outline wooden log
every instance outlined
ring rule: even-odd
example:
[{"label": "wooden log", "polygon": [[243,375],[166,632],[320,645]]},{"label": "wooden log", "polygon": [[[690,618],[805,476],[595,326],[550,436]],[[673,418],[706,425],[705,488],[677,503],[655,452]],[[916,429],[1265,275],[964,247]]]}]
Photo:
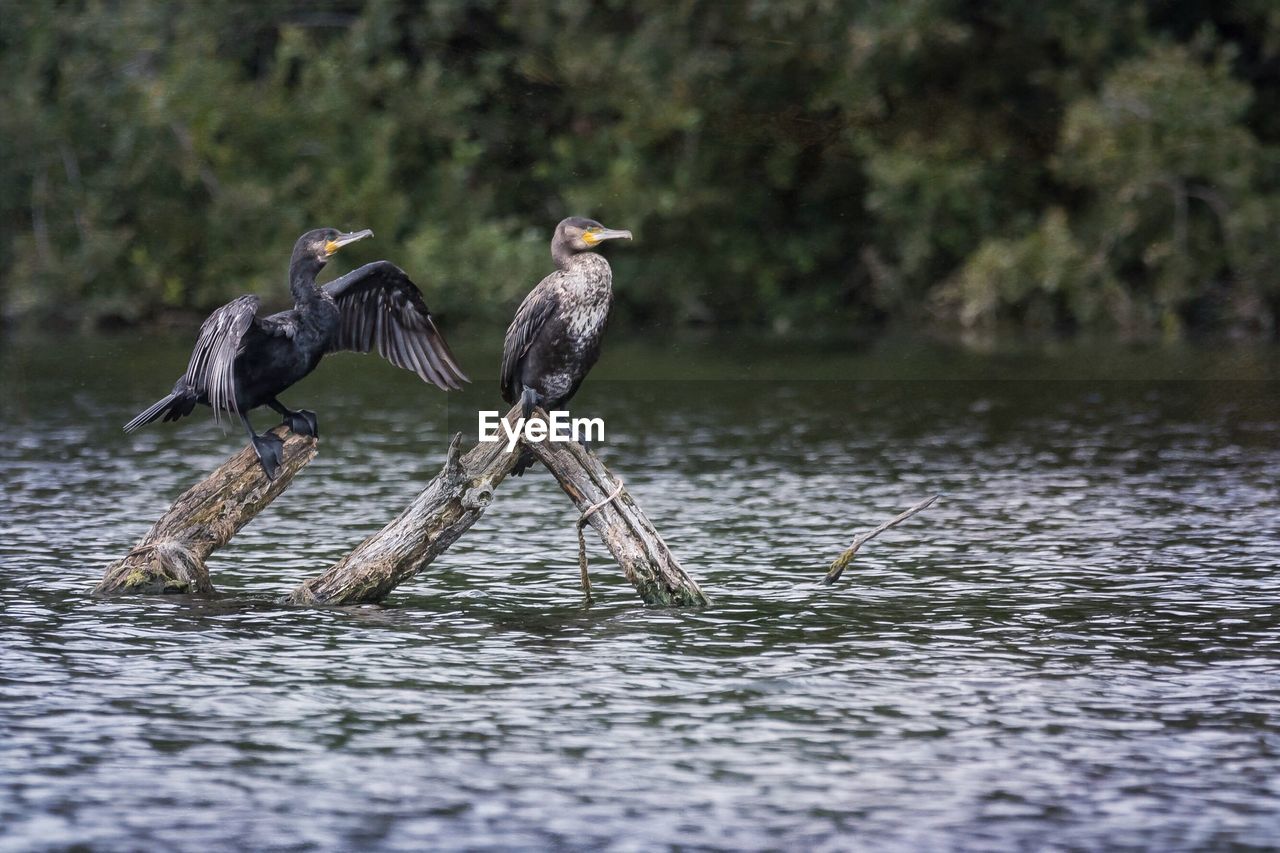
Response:
[{"label": "wooden log", "polygon": [[[479,519],[493,498],[494,490],[511,472],[519,458],[519,448],[508,454],[504,442],[479,443],[464,456],[460,456],[461,433],[451,440],[444,468],[399,516],[318,577],[305,581],[289,595],[290,602],[308,605],[351,605],[380,602],[397,586],[411,578],[443,552]],[[520,415],[518,406],[507,415],[508,420]]]},{"label": "wooden log", "polygon": [[[294,603],[308,605],[350,605],[380,602],[397,586],[425,568],[479,519],[492,500],[496,487],[512,472],[524,444],[508,454],[503,441],[479,443],[464,456],[460,456],[461,434],[453,437],[444,468],[397,518],[324,573],[299,585],[288,598]],[[588,521],[596,529],[646,603],[666,606],[708,604],[707,597],[671,554],[656,530],[623,488],[614,501],[592,513]],[[614,493],[622,485],[594,456],[576,443],[528,445],[582,510]],[[512,424],[521,415],[517,405],[504,418]],[[539,409],[534,417],[546,417]]]},{"label": "wooden log", "polygon": [[[622,482],[591,452],[576,442],[559,443],[541,442],[527,445],[537,458],[552,472],[561,488],[574,502],[622,568],[624,574],[647,604],[666,606],[704,606],[711,603],[697,583],[679,564],[654,526],[633,499]],[[583,560],[584,588],[589,592]]]},{"label": "wooden log", "polygon": [[317,439],[289,433],[286,427],[280,425],[272,431],[284,439],[283,462],[274,481],[267,478],[252,447],[247,446],[224,463],[207,478],[181,495],[142,539],[124,558],[109,567],[93,593],[101,595],[132,593],[212,593],[214,589],[204,562],[288,487],[295,475],[313,459],[317,452]]}]

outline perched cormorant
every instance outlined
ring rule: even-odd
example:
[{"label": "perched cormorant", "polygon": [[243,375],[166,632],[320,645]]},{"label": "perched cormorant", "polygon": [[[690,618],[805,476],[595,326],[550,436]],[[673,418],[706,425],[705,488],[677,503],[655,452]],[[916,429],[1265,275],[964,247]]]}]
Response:
[{"label": "perched cormorant", "polygon": [[[549,410],[559,408],[571,399],[598,357],[612,299],[610,266],[604,258],[593,251],[602,241],[632,237],[631,231],[607,229],[594,220],[572,216],[559,222],[551,243],[551,254],[557,268],[534,288],[522,303],[506,333],[501,371],[502,398],[512,406],[519,400],[526,418],[537,405]],[[513,473],[521,474],[532,460],[527,453]]]},{"label": "perched cormorant", "polygon": [[346,233],[329,228],[309,231],[296,241],[289,267],[289,282],[295,308],[267,316],[258,316],[259,296],[240,296],[212,313],[202,326],[187,369],[169,394],[132,419],[124,428],[128,433],[156,420],[174,421],[191,413],[197,403],[211,406],[216,420],[222,412],[234,413],[243,422],[267,477],[274,478],[281,463],[282,439],[270,433],[256,435],[246,413],[265,404],[284,416],[284,423],[297,434],[319,436],[314,412],[287,409],[276,396],[313,371],[323,356],[336,351],[368,352],[375,348],[382,356],[444,390],[457,389],[467,380],[435,325],[418,287],[396,265],[381,260],[364,266],[321,287],[315,281],[330,257],[343,247],[373,234],[368,230]]}]

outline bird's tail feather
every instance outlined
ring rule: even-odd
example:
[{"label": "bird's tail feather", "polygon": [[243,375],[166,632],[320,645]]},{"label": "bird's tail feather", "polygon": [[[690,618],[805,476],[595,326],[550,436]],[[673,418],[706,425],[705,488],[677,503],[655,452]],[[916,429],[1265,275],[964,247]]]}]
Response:
[{"label": "bird's tail feather", "polygon": [[190,412],[195,402],[171,393],[153,404],[135,417],[124,426],[124,432],[132,432],[159,419],[163,416],[165,420],[175,420]]}]

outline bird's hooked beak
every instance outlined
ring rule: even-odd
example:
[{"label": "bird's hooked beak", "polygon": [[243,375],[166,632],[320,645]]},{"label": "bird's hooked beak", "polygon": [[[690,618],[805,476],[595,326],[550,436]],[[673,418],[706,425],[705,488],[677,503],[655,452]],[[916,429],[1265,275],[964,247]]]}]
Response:
[{"label": "bird's hooked beak", "polygon": [[335,238],[326,242],[325,247],[326,256],[331,256],[343,247],[351,243],[373,236],[373,232],[369,228],[364,230],[342,234]]},{"label": "bird's hooked beak", "polygon": [[588,246],[594,246],[605,241],[615,239],[633,239],[632,233],[628,230],[618,230],[603,228],[591,229],[583,232],[582,239]]}]

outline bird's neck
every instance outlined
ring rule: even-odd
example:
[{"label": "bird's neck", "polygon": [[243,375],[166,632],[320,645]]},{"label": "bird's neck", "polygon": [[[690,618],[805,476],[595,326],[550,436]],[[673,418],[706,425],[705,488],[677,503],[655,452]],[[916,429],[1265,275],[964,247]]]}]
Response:
[{"label": "bird's neck", "polygon": [[322,293],[316,282],[317,277],[323,265],[314,262],[301,261],[292,265],[290,272],[290,289],[295,305],[301,308],[309,307],[322,300]]},{"label": "bird's neck", "polygon": [[567,241],[557,241],[552,242],[551,251],[552,256],[555,264],[558,269],[567,269],[575,257],[581,254],[590,254],[588,253],[579,253],[574,251]]}]

